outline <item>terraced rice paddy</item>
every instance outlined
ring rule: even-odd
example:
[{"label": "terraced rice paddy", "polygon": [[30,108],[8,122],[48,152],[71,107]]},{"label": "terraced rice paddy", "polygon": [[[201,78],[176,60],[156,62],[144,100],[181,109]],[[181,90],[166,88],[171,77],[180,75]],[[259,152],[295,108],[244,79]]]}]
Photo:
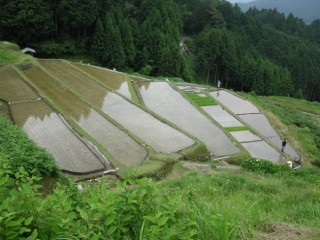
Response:
[{"label": "terraced rice paddy", "polygon": [[[65,86],[92,104],[97,109],[105,113],[133,133],[158,152],[169,153],[177,152],[185,148],[192,146],[195,142],[190,138],[173,128],[160,121],[148,113],[117,94],[110,91],[95,81],[80,72],[76,69],[71,68],[66,64],[60,61],[42,61],[44,66],[53,74],[55,74]],[[59,74],[59,73],[69,72],[66,74]]]},{"label": "terraced rice paddy", "polygon": [[[274,145],[280,148],[282,140],[278,134],[273,128],[266,117],[251,103],[233,94],[226,91],[222,91],[220,90],[218,95],[218,91],[211,92],[210,95],[220,102],[235,114],[238,114],[239,118],[241,118],[245,123],[258,132],[270,141]],[[288,142],[285,149],[285,152],[295,159],[299,159],[300,157],[298,154]]]},{"label": "terraced rice paddy", "polygon": [[114,90],[127,97],[131,100],[131,95],[130,93],[128,84],[125,78],[123,73],[118,72],[98,67],[82,64],[74,63],[74,67],[75,66],[93,77],[109,87]]},{"label": "terraced rice paddy", "polygon": [[235,114],[247,114],[260,113],[259,109],[249,102],[227,91],[223,90],[218,90],[220,91],[215,91],[210,93],[210,94],[213,98],[221,103]]},{"label": "terraced rice paddy", "polygon": [[22,81],[19,75],[9,66],[5,66],[5,67],[0,68],[0,99],[2,99],[9,103],[12,102],[17,102],[34,100],[39,98],[37,94],[32,91],[32,89],[28,87],[26,83]]},{"label": "terraced rice paddy", "polygon": [[64,115],[67,119],[72,120],[90,136],[97,141],[116,159],[122,164],[128,167],[134,166],[143,163],[147,155],[147,151],[126,133],[121,130],[80,99],[75,95],[55,80],[54,78],[47,74],[38,67],[33,67],[23,72],[39,90],[44,95],[55,104],[55,105]]},{"label": "terraced rice paddy", "polygon": [[227,127],[231,127],[244,126],[243,124],[229,113],[222,108],[221,106],[217,105],[215,106],[206,106],[202,107],[206,112],[222,126],[225,128]]},{"label": "terraced rice paddy", "polygon": [[100,171],[108,169],[111,169],[110,164],[102,158],[100,158],[91,151],[89,149],[82,140],[78,137],[67,127],[59,116],[44,102],[40,100],[40,101],[21,103],[11,105],[11,109],[14,121],[17,125],[21,126],[31,139],[33,139],[40,146],[47,149],[53,156],[61,169],[76,174]]},{"label": "terraced rice paddy", "polygon": [[173,89],[167,82],[148,82],[140,81],[140,92],[144,102],[148,108],[155,112],[164,118],[170,121],[199,139],[205,144],[210,152],[216,156],[221,156],[238,153],[240,151],[222,131],[207,118],[203,115],[189,102],[178,92]]},{"label": "terraced rice paddy", "polygon": [[265,159],[269,160],[275,163],[278,163],[282,161],[282,157],[280,153],[278,152],[272,147],[264,141],[258,141],[256,142],[252,142],[242,143],[243,147],[249,152],[251,156],[256,158]]}]

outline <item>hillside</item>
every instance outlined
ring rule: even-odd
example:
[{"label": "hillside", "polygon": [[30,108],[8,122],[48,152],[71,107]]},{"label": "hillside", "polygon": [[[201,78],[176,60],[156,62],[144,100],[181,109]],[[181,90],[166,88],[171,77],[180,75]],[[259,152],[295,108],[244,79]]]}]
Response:
[{"label": "hillside", "polygon": [[[311,161],[319,165],[319,131],[320,119],[319,104],[285,97],[260,97],[253,94],[236,93],[183,82],[177,83],[160,80],[152,81],[140,76],[129,76],[112,70],[61,60],[40,60],[21,54],[16,45],[13,49],[5,44],[5,55],[11,57],[0,68],[0,108],[4,104],[10,108],[9,115],[24,131],[14,126],[0,112],[0,175],[1,179],[0,192],[0,239],[76,239],[153,239],[162,237],[169,239],[318,239],[319,233],[320,214],[318,206],[320,169],[309,165]],[[248,149],[251,155],[280,152],[271,142],[276,138],[266,129],[273,128],[288,138],[288,142],[302,154],[304,164],[296,170],[259,158],[251,158],[246,154],[203,162],[207,156],[202,145],[184,152],[176,149],[189,146],[193,134],[202,140],[211,152],[218,154],[229,148],[221,137],[211,146],[213,139],[208,137],[217,136],[218,132],[214,133],[201,116],[212,119],[231,138],[245,148],[252,144]],[[109,175],[104,175],[89,181],[74,181],[81,179],[59,174],[52,157],[29,140],[28,135],[38,143],[47,143],[47,150],[52,151],[58,165],[80,172],[86,167],[99,168],[105,159],[89,159],[90,151],[83,151],[88,148],[83,142],[83,137],[88,138],[101,150],[94,155],[103,154],[115,165],[133,170],[130,176],[118,173],[119,178]],[[147,150],[149,159],[139,167],[132,167],[130,159],[119,159],[124,154],[135,154],[130,151],[137,151],[132,159],[139,159]],[[263,116],[261,110],[271,121],[271,125],[257,125],[249,119],[254,114],[260,122]],[[169,139],[149,142],[150,146],[140,143],[171,134]],[[257,145],[270,146],[266,151],[252,151]],[[143,129],[150,124],[149,132],[155,130],[160,133],[147,134]],[[146,178],[139,180],[133,178],[147,176],[161,181],[154,182]],[[113,151],[128,143],[125,152]],[[159,151],[180,151],[171,156]],[[184,154],[189,157],[177,160],[177,154]],[[241,164],[241,168],[228,165],[227,162]],[[78,155],[66,155],[74,150],[80,150]],[[136,83],[135,91],[131,91],[131,83]],[[288,144],[285,154],[291,155]],[[204,124],[206,132],[198,131]],[[171,142],[177,135],[181,140]],[[111,141],[105,141],[107,136],[112,136]],[[134,142],[142,148],[136,149]],[[180,111],[176,116],[172,111]],[[120,131],[126,134],[113,134]],[[72,137],[77,131],[79,136]],[[170,125],[168,119],[175,123]],[[165,106],[167,100],[171,103]]]},{"label": "hillside", "polygon": [[247,11],[251,7],[255,7],[258,9],[272,9],[276,8],[280,12],[284,12],[287,16],[290,12],[295,16],[303,19],[306,24],[310,24],[313,20],[320,19],[320,2],[316,0],[254,0],[256,1],[251,1],[247,3],[240,3],[238,4],[242,11]]}]

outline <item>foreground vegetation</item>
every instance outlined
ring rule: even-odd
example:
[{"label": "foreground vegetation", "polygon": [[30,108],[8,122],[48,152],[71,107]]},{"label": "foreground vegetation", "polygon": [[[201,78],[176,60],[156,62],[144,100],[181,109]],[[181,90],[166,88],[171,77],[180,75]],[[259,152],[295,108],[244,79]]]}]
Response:
[{"label": "foreground vegetation", "polygon": [[[258,238],[263,234],[271,234],[275,230],[270,226],[277,223],[287,224],[295,229],[303,239],[317,239],[319,232],[320,215],[319,200],[320,195],[319,184],[320,170],[307,168],[294,171],[286,167],[276,167],[271,163],[260,160],[250,159],[243,163],[244,169],[253,172],[217,172],[213,171],[209,174],[185,171],[180,178],[156,183],[146,179],[121,181],[113,189],[102,179],[92,184],[85,184],[83,190],[79,191],[73,183],[61,181],[57,184],[52,193],[44,197],[40,190],[44,187],[39,184],[39,178],[31,176],[21,168],[14,172],[1,168],[0,200],[1,204],[0,233],[1,239],[148,239],[251,239]],[[175,171],[182,171],[177,165]]]},{"label": "foreground vegetation", "polygon": [[13,125],[0,114],[0,157],[0,165],[5,165],[8,170],[15,171],[21,167],[22,167],[30,174],[38,176],[52,176],[58,174],[58,169],[52,156],[47,153],[44,149],[41,149],[31,140],[28,137],[19,127]]}]

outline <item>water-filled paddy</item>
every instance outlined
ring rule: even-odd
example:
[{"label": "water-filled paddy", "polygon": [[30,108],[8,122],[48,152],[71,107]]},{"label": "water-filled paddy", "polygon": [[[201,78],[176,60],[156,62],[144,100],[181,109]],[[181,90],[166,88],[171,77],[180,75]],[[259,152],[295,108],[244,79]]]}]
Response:
[{"label": "water-filled paddy", "polygon": [[[177,130],[167,125],[117,94],[110,91],[95,81],[75,69],[73,69],[61,61],[49,61],[53,63],[43,65],[54,74],[58,76],[60,81],[69,89],[73,91],[98,109],[105,113],[118,122],[131,132],[133,133],[158,152],[169,153],[177,152],[194,144],[194,141]],[[55,74],[58,73],[68,72],[68,74]]]},{"label": "water-filled paddy", "polygon": [[101,160],[92,152],[88,148],[64,123],[60,117],[43,101],[37,101],[33,102],[22,103],[10,105],[14,121],[17,125],[21,126],[31,139],[32,139],[40,146],[48,150],[54,157],[60,168],[67,171],[75,173],[84,173],[108,169],[110,169],[110,164],[101,158]]},{"label": "water-filled paddy", "polygon": [[210,152],[217,156],[221,156],[238,153],[240,151],[222,131],[207,118],[203,115],[189,102],[178,92],[173,89],[167,82],[144,82],[140,81],[140,92],[147,107],[161,116],[174,123],[181,128],[187,131],[199,139],[204,142]]},{"label": "water-filled paddy", "polygon": [[49,75],[44,72],[38,67],[33,67],[23,72],[33,82],[46,97],[52,101],[55,105],[64,115],[67,119],[71,119],[89,135],[96,140],[116,159],[126,166],[134,166],[143,163],[147,155],[147,151],[131,137],[127,134],[111,123],[101,115],[80,99],[65,88]]},{"label": "water-filled paddy", "polygon": [[93,77],[98,80],[112,89],[129,98],[131,98],[131,93],[130,95],[129,87],[127,81],[126,81],[123,73],[117,72],[110,70],[97,67],[83,64],[74,63],[74,65],[83,71],[84,71]]},{"label": "water-filled paddy", "polygon": [[256,158],[265,159],[269,160],[275,163],[278,163],[282,158],[281,154],[278,152],[271,146],[264,141],[259,141],[255,142],[252,142],[242,143],[243,147],[249,152],[251,156]]},{"label": "water-filled paddy", "polygon": [[10,102],[28,101],[33,100],[38,98],[38,96],[21,78],[11,67],[7,66],[0,68],[0,99],[2,99],[9,103]]},{"label": "water-filled paddy", "polygon": [[223,90],[218,90],[220,91],[215,91],[210,93],[210,94],[213,98],[221,103],[225,106],[235,114],[245,114],[260,113],[259,109],[257,108],[251,103],[227,91]]},{"label": "water-filled paddy", "polygon": [[216,106],[206,106],[202,107],[206,112],[222,126],[225,127],[230,127],[243,126],[243,124],[220,106],[218,105],[214,105]]}]

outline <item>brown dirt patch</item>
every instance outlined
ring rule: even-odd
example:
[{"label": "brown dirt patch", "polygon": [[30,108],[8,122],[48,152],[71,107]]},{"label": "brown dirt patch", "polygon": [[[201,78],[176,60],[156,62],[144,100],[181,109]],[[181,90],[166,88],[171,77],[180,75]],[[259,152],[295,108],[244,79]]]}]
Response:
[{"label": "brown dirt patch", "polygon": [[269,233],[260,233],[258,234],[258,238],[262,240],[304,240],[308,239],[311,240],[315,240],[320,238],[320,230],[316,229],[308,228],[298,228],[288,224],[280,223],[270,223],[268,226]]}]

